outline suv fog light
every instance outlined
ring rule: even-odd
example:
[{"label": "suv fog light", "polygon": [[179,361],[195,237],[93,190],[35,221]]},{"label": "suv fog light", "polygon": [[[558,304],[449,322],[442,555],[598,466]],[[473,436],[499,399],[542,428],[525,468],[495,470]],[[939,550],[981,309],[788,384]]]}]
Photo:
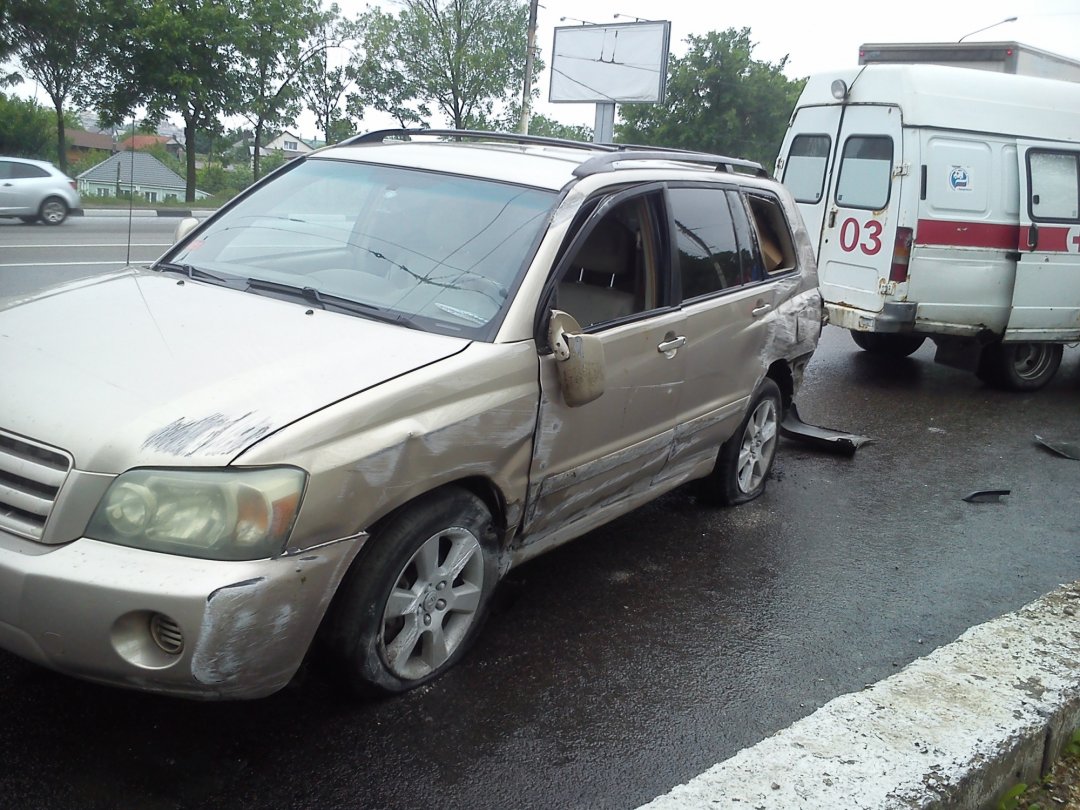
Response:
[{"label": "suv fog light", "polygon": [[154,641],[162,651],[171,655],[178,655],[183,649],[184,641],[182,632],[177,622],[164,614],[156,613],[151,616],[150,623],[150,633]]}]

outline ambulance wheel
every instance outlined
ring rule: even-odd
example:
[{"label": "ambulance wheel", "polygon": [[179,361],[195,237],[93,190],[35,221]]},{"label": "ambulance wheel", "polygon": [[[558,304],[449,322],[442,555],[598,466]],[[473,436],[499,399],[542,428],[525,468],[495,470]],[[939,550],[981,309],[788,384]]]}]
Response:
[{"label": "ambulance wheel", "polygon": [[1055,375],[1062,359],[1063,349],[1062,344],[1040,343],[1002,343],[998,342],[984,349],[976,372],[979,379],[994,387],[1014,391],[1035,391],[1045,386]]},{"label": "ambulance wheel", "polygon": [[873,355],[882,357],[899,358],[907,357],[919,349],[925,340],[924,336],[900,334],[891,334],[851,331],[850,333],[855,343],[862,349]]}]

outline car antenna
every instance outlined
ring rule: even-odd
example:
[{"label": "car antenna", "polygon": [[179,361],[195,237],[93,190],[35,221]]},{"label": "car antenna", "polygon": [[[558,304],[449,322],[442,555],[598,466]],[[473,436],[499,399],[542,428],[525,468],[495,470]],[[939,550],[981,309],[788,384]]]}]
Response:
[{"label": "car antenna", "polygon": [[133,114],[131,122],[131,137],[129,143],[129,150],[131,154],[129,180],[129,215],[127,239],[127,251],[125,265],[128,266],[131,264],[131,242],[133,211],[134,187],[135,119]]}]

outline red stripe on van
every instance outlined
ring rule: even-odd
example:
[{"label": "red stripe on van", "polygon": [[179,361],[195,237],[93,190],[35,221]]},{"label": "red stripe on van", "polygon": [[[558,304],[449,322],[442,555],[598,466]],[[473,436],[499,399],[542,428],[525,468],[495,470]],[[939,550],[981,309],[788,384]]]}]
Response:
[{"label": "red stripe on van", "polygon": [[919,219],[915,239],[917,245],[928,245],[970,247],[1006,250],[1017,250],[1020,229],[1018,225],[980,223],[956,221]]}]

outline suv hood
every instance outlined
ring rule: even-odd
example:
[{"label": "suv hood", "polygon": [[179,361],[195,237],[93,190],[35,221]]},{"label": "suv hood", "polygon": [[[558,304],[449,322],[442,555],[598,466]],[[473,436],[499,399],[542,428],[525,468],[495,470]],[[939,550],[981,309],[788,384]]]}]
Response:
[{"label": "suv hood", "polygon": [[147,271],[130,271],[76,284],[22,302],[0,312],[0,427],[71,452],[77,469],[114,474],[138,465],[223,465],[267,435],[323,407],[392,378],[462,351],[469,340],[426,333],[408,328]]}]

